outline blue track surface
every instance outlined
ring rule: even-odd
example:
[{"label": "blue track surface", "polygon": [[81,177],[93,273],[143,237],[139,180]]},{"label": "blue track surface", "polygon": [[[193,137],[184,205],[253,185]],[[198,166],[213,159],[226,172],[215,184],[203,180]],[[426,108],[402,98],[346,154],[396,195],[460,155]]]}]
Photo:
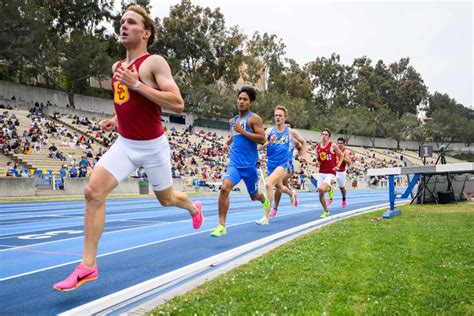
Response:
[{"label": "blue track surface", "polygon": [[[292,208],[286,195],[282,200],[277,217],[272,219],[269,226],[259,226],[254,223],[262,214],[260,203],[251,201],[246,195],[232,195],[227,219],[228,233],[220,238],[211,238],[208,233],[218,224],[217,196],[207,196],[193,199],[202,201],[205,221],[200,230],[193,230],[190,218],[186,211],[175,208],[162,208],[154,198],[107,201],[107,214],[105,230],[100,243],[98,261],[100,276],[98,280],[87,284],[72,292],[64,293],[52,291],[52,284],[65,278],[81,260],[83,243],[83,202],[49,202],[0,204],[0,298],[0,315],[48,315],[60,313],[203,259],[284,230],[318,219],[323,210],[315,193],[299,194],[299,207]],[[330,209],[333,214],[388,202],[387,190],[358,190],[348,192],[348,207],[342,210],[339,192],[335,196],[335,200]]]}]

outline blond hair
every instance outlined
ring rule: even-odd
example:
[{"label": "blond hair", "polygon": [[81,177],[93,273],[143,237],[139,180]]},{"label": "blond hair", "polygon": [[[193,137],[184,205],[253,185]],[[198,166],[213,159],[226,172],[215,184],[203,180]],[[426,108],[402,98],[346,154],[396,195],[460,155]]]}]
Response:
[{"label": "blond hair", "polygon": [[151,36],[148,39],[147,45],[152,45],[155,39],[156,34],[155,23],[153,19],[149,16],[147,11],[142,7],[138,5],[131,5],[123,12],[131,11],[135,12],[140,15],[142,16],[144,27],[145,30],[149,30],[151,32]]},{"label": "blond hair", "polygon": [[288,111],[286,107],[282,105],[277,105],[275,108],[274,112],[277,112],[275,111],[280,110],[284,112],[285,113],[285,117],[289,116],[288,115]]}]

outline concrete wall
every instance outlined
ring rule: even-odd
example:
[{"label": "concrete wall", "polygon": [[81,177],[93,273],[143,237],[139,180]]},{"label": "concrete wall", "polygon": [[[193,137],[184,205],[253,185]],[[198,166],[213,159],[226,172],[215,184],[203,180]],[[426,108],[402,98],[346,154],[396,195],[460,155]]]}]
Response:
[{"label": "concrete wall", "polygon": [[[73,179],[69,178],[65,178],[64,187],[63,195],[82,195],[83,191],[89,180],[88,178],[77,178]],[[112,194],[139,194],[139,184],[138,186],[139,179],[133,178],[127,178],[119,184],[117,188],[112,191]],[[182,191],[184,187],[182,179],[173,179],[173,187],[175,190]],[[149,189],[149,193],[152,193],[153,191],[150,184]]]},{"label": "concrete wall", "polygon": [[[74,113],[80,115],[82,115],[66,107],[69,102],[68,95],[64,92],[25,85],[4,81],[0,81],[0,99],[5,104],[14,107],[16,106],[20,109],[27,110],[34,106],[35,101],[46,104],[48,101],[56,107],[51,113],[57,110],[62,113]],[[94,116],[98,116],[101,114],[109,117],[113,115],[114,111],[112,96],[108,99],[97,98],[93,97],[75,94],[74,96],[75,108],[76,110],[88,112],[87,116]],[[186,117],[186,125],[192,124],[194,120],[194,116]],[[11,100],[12,95],[16,97],[16,100]],[[167,113],[171,113],[173,112],[165,111]]]},{"label": "concrete wall", "polygon": [[35,183],[35,178],[22,178],[4,177],[0,177],[0,197],[13,197],[30,196],[34,196],[36,192]]},{"label": "concrete wall", "polygon": [[[35,186],[35,178],[0,177],[0,197],[11,197],[34,196],[36,195],[37,190]],[[65,191],[54,191],[59,195],[82,195],[85,187],[90,179],[88,178],[74,178],[76,179],[66,178],[64,183]],[[139,194],[139,188],[138,183],[139,179],[133,178],[128,178],[120,183],[118,187],[111,194]],[[193,191],[192,184],[192,179],[173,179],[173,188],[178,191]],[[150,184],[149,189],[149,193],[152,195],[153,191]]]},{"label": "concrete wall", "polygon": [[[10,100],[12,96],[16,97],[17,102],[11,102],[13,107],[15,103],[27,105],[29,107],[33,106],[36,101],[45,104],[48,102],[61,108],[65,108],[69,101],[68,95],[64,92],[25,85],[8,82],[4,81],[0,81],[0,98],[7,100]],[[76,109],[90,111],[92,110],[101,113],[113,114],[113,103],[111,98],[110,100],[79,95],[75,95],[74,97]]]}]

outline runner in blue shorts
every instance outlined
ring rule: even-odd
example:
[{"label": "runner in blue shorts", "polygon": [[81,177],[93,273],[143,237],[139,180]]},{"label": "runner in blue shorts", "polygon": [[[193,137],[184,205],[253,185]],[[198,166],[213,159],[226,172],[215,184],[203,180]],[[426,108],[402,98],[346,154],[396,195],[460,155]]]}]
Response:
[{"label": "runner in blue shorts", "polygon": [[242,87],[239,92],[237,102],[237,106],[239,114],[229,121],[231,134],[224,147],[224,151],[228,151],[230,145],[230,161],[227,168],[220,191],[218,200],[219,218],[219,223],[212,232],[210,236],[219,237],[227,233],[225,223],[229,205],[229,195],[233,187],[243,179],[251,199],[260,201],[265,212],[269,212],[270,204],[265,194],[258,190],[258,173],[257,169],[258,155],[257,144],[263,144],[265,141],[265,134],[262,120],[260,116],[250,111],[251,106],[256,97],[256,90],[250,87]]},{"label": "runner in blue shorts", "polygon": [[[289,183],[289,179],[293,176],[294,172],[293,157],[294,149],[298,150],[300,157],[303,157],[303,159],[300,159],[300,163],[304,163],[306,150],[307,145],[305,140],[302,136],[303,142],[301,142],[292,137],[292,141],[290,144],[290,148],[288,160],[289,166],[287,170],[287,174],[282,180],[282,184],[290,190]],[[275,193],[273,206],[269,215],[271,217],[276,217],[277,213],[282,194],[281,190],[277,189],[276,188]],[[294,206],[298,206],[298,199],[297,194],[295,194],[293,204]],[[293,129],[293,125],[289,122],[287,122],[287,126]],[[291,194],[290,197],[291,200]]]},{"label": "runner in blue shorts", "polygon": [[[292,152],[293,137],[300,142],[304,142],[304,140],[295,130],[288,127],[285,123],[287,116],[287,109],[281,105],[275,106],[274,114],[275,126],[268,128],[265,133],[266,139],[266,143],[260,149],[267,148],[267,167],[268,177],[265,183],[269,201],[272,203],[274,194],[273,192],[274,188],[288,194],[291,198],[292,203],[295,207],[296,194],[287,187],[283,185],[282,180],[288,173],[290,148]],[[267,225],[269,222],[270,211],[265,211],[263,217],[256,223],[260,225]]]}]

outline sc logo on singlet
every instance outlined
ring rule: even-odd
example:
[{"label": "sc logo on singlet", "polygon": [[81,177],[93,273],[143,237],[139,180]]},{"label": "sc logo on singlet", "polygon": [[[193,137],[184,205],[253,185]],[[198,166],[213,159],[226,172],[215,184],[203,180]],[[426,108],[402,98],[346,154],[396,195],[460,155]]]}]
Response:
[{"label": "sc logo on singlet", "polygon": [[120,105],[128,101],[130,96],[129,93],[127,86],[117,81],[116,81],[113,83],[114,87],[114,102]]}]

